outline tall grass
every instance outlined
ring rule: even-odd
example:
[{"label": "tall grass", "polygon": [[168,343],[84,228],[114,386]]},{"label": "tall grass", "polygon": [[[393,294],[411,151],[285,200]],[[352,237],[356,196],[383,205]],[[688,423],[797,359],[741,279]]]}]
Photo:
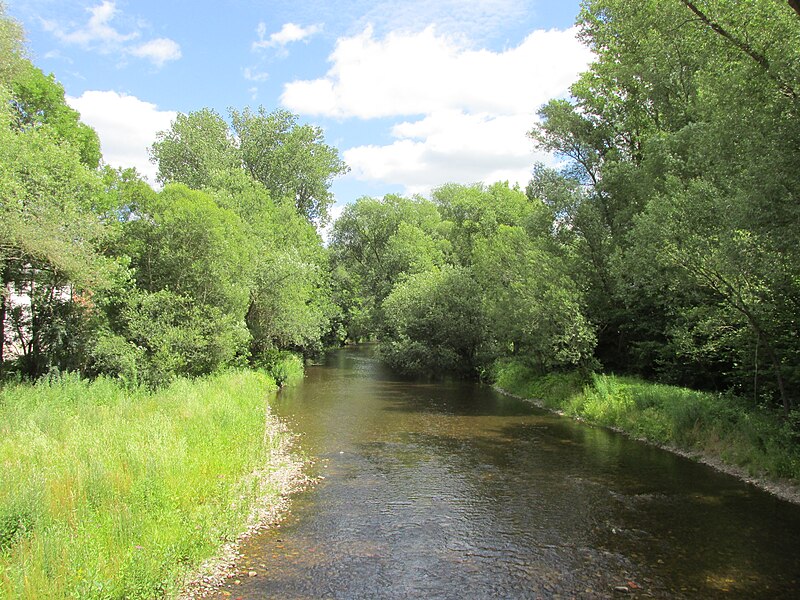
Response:
[{"label": "tall grass", "polygon": [[718,394],[653,383],[630,377],[594,374],[586,381],[577,373],[556,373],[538,376],[521,360],[509,360],[494,365],[495,381],[500,388],[523,397],[537,399],[547,406],[591,423],[618,428],[636,437],[660,444],[672,445],[687,451],[698,451],[721,458],[725,462],[745,469],[748,473],[800,480],[800,445],[797,431],[775,411],[762,407],[756,407],[730,394]]},{"label": "tall grass", "polygon": [[285,434],[272,425],[266,398],[277,388],[271,375],[250,371],[234,371],[196,380],[179,380],[161,391],[130,390],[107,378],[89,382],[70,376],[33,385],[17,384],[0,389],[0,598],[152,598],[175,592],[181,576],[245,530],[255,505],[279,494],[278,487],[270,482],[269,471],[278,468]]}]

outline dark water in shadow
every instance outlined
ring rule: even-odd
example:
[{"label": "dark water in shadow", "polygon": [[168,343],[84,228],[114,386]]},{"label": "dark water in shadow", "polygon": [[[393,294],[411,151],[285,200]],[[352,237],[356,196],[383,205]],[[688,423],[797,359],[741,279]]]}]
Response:
[{"label": "dark water in shadow", "polygon": [[800,509],[706,467],[604,430],[580,425],[469,382],[425,383],[400,380],[379,364],[369,347],[332,353],[324,365],[309,367],[305,382],[281,393],[275,410],[303,434],[303,447],[318,460],[315,469],[325,479],[293,501],[292,515],[282,527],[248,541],[240,575],[231,579],[216,597],[303,599],[332,598],[592,598],[623,597],[614,587],[628,586],[626,597],[689,598],[800,598]]}]

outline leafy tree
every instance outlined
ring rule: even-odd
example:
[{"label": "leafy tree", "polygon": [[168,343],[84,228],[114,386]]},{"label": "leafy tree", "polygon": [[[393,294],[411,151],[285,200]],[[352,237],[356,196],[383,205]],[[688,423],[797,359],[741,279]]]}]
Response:
[{"label": "leafy tree", "polygon": [[468,186],[457,184],[447,184],[433,191],[432,198],[444,222],[442,229],[443,234],[451,243],[455,261],[464,266],[469,265],[472,259],[473,242],[477,237],[491,235],[501,225],[518,226],[535,229],[541,225],[541,202],[531,202],[520,190],[511,188],[505,183],[496,183],[490,186],[480,184]]},{"label": "leafy tree", "polygon": [[340,294],[340,300],[350,316],[347,326],[355,339],[366,330],[374,333],[380,329],[382,321],[381,304],[399,281],[409,274],[443,264],[450,245],[439,235],[441,220],[436,208],[432,203],[418,198],[408,199],[388,194],[384,199],[362,198],[347,206],[334,224],[330,246],[334,271],[342,282],[346,280],[352,292],[346,303]]},{"label": "leafy tree", "polygon": [[125,240],[138,287],[149,292],[168,290],[177,295],[193,298],[198,305],[215,306],[226,313],[242,316],[246,310],[249,273],[248,266],[252,256],[252,250],[240,220],[236,214],[218,206],[209,194],[176,184],[165,187],[137,218],[125,224]]},{"label": "leafy tree", "polygon": [[480,351],[487,338],[487,319],[481,308],[480,296],[481,290],[466,268],[446,266],[444,268],[418,273],[399,283],[385,301],[386,331],[381,345],[382,353],[391,365],[401,371],[413,373],[430,373],[453,372],[473,376],[480,361]]},{"label": "leafy tree", "polygon": [[[723,0],[717,2],[594,0],[585,1],[578,21],[582,37],[598,58],[572,87],[573,101],[552,101],[540,112],[543,119],[531,134],[541,147],[560,153],[571,162],[563,174],[580,186],[564,195],[564,186],[533,185],[562,200],[555,227],[580,285],[587,287],[588,316],[599,325],[598,356],[608,365],[681,379],[687,376],[693,385],[738,386],[741,391],[770,392],[789,409],[799,381],[793,367],[797,351],[794,317],[796,303],[798,198],[800,191],[800,131],[796,126],[800,29],[791,7],[764,0],[743,3]],[[758,362],[772,365],[772,384],[758,376]]]},{"label": "leafy tree", "polygon": [[180,183],[197,190],[210,185],[217,174],[239,168],[239,157],[228,125],[220,115],[213,110],[205,108],[188,114],[178,114],[169,130],[159,132],[154,143],[150,149],[151,158],[158,168],[157,179],[161,184]]},{"label": "leafy tree", "polygon": [[0,86],[8,87],[24,63],[25,58],[24,35],[21,25],[7,15],[5,2],[0,2]]},{"label": "leafy tree", "polygon": [[540,372],[576,365],[590,366],[596,340],[593,328],[584,315],[581,297],[562,260],[527,235],[523,228],[501,225],[494,235],[476,240],[474,255],[474,271],[481,288],[486,313],[492,326],[490,335],[497,339],[501,348],[510,348],[511,353],[529,355]]},{"label": "leafy tree", "polygon": [[322,129],[316,126],[298,124],[296,115],[284,110],[278,110],[268,113],[260,106],[255,114],[247,108],[241,111],[231,110],[233,129],[238,139],[242,162],[247,172],[266,187],[275,200],[287,199],[294,204],[299,214],[305,215],[309,221],[324,223],[328,216],[328,208],[333,200],[329,190],[332,178],[347,172],[347,166],[340,160],[337,149],[325,144]]},{"label": "leafy tree", "polygon": [[[47,125],[21,130],[11,126],[13,117],[9,103],[4,103],[0,114],[6,121],[0,124],[0,266],[2,270],[2,308],[0,317],[0,364],[4,358],[4,345],[11,339],[22,353],[22,369],[27,374],[35,377],[53,366],[67,367],[60,358],[67,357],[77,349],[68,350],[66,344],[76,343],[79,337],[72,327],[83,322],[78,315],[84,308],[76,304],[81,291],[102,286],[112,267],[98,253],[105,231],[91,211],[94,197],[101,190],[98,175],[84,166],[75,147],[63,141],[55,130]],[[13,291],[28,298],[26,305],[10,309],[10,295]],[[6,317],[12,316],[12,328],[7,328]]]}]

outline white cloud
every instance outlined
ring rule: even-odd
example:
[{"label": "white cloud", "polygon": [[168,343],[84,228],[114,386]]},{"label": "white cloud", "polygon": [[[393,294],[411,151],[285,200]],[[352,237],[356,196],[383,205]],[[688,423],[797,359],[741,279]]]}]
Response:
[{"label": "white cloud", "polygon": [[360,146],[346,150],[342,156],[352,169],[351,176],[363,180],[377,180],[389,184],[404,185],[408,194],[419,193],[423,194],[446,182],[469,183],[503,181],[524,184],[528,181],[533,162],[552,162],[546,154],[534,155],[526,133],[533,125],[534,119],[530,114],[510,115],[469,114],[459,111],[443,111],[428,116],[418,121],[399,123],[391,131],[396,141],[386,146]]},{"label": "white cloud", "polygon": [[402,115],[429,114],[437,110],[462,109],[472,112],[485,111],[498,114],[510,114],[534,111],[551,97],[564,93],[580,71],[588,64],[592,54],[575,39],[576,30],[538,30],[527,36],[519,46],[500,52],[467,49],[454,38],[438,34],[432,25],[421,32],[408,34],[391,33],[383,39],[375,39],[372,28],[368,27],[359,35],[340,39],[329,59],[334,65],[322,79],[295,81],[287,84],[281,99],[288,108],[305,114],[338,117],[372,118]]},{"label": "white cloud", "polygon": [[156,105],[131,96],[111,91],[86,91],[79,97],[67,97],[67,103],[81,113],[81,120],[95,129],[100,139],[104,159],[106,163],[115,167],[134,167],[151,181],[155,181],[156,167],[149,161],[147,150],[153,143],[157,132],[168,129],[171,123],[177,117],[177,112],[159,110]]},{"label": "white cloud", "polygon": [[352,167],[351,178],[403,185],[408,193],[423,193],[448,181],[467,183],[503,180],[523,184],[529,179],[531,166],[537,161],[553,162],[546,154],[534,155],[532,142],[525,135],[535,122],[537,109],[551,98],[567,95],[569,86],[590,61],[593,55],[575,38],[576,30],[537,30],[528,35],[520,44],[502,51],[469,48],[456,38],[440,34],[432,26],[415,33],[391,33],[377,40],[371,27],[357,35],[339,40],[329,60],[332,64],[326,76],[315,80],[297,81],[286,84],[281,102],[293,111],[308,115],[362,119],[408,117],[390,130],[394,141],[386,146],[359,146],[343,151],[343,158]]},{"label": "white cloud", "polygon": [[158,38],[139,44],[133,42],[141,37],[141,31],[135,29],[127,33],[123,33],[111,23],[121,14],[117,9],[115,1],[105,0],[100,4],[88,9],[91,16],[86,24],[66,31],[58,22],[42,20],[44,28],[65,44],[77,45],[87,50],[96,50],[105,54],[117,53],[120,57],[131,55],[149,60],[156,66],[160,68],[164,63],[181,58],[181,50],[178,43],[168,38]]},{"label": "white cloud", "polygon": [[118,12],[114,1],[105,0],[99,5],[88,9],[91,14],[88,22],[83,26],[68,32],[64,31],[58,24],[51,21],[44,21],[44,27],[62,41],[69,44],[76,44],[86,48],[97,46],[107,50],[109,46],[116,46],[139,37],[139,33],[135,31],[127,34],[122,34],[110,24]]},{"label": "white cloud", "polygon": [[258,24],[257,32],[260,39],[252,44],[252,49],[257,50],[275,47],[284,47],[289,44],[305,40],[322,31],[322,25],[311,25],[307,27],[303,27],[292,23],[287,23],[283,25],[280,31],[273,33],[266,39],[267,32],[265,23],[262,22]]},{"label": "white cloud", "polygon": [[160,68],[166,62],[180,59],[182,55],[180,45],[168,38],[158,38],[132,48],[129,51],[132,55],[150,60],[156,66]]}]

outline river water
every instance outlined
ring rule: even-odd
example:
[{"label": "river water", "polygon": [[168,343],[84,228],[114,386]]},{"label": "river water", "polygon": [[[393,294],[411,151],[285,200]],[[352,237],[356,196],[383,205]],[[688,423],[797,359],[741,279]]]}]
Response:
[{"label": "river water", "polygon": [[301,599],[339,598],[436,599],[529,598],[800,598],[800,509],[705,466],[602,429],[585,426],[545,412],[480,385],[462,382],[430,383],[400,379],[383,367],[370,347],[344,349],[330,354],[323,365],[309,367],[305,381],[280,393],[275,411],[301,433],[302,447],[316,461],[313,471],[324,479],[292,501],[292,513],[282,526],[248,540],[238,575],[230,579],[215,597]]}]

